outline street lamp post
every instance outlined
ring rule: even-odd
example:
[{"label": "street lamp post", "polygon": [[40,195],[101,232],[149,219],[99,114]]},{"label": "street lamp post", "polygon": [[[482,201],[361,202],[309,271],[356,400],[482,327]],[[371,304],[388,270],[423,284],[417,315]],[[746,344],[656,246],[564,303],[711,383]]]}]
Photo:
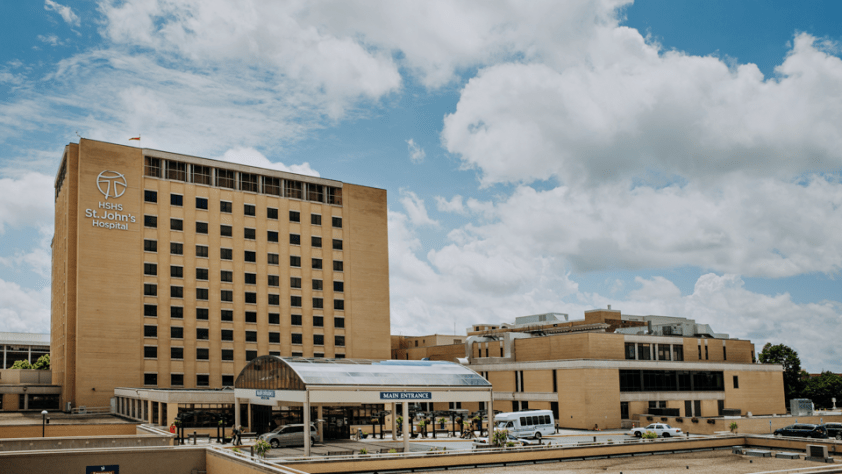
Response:
[{"label": "street lamp post", "polygon": [[44,410],[41,412],[42,416],[42,437],[45,437],[45,424],[46,426],[48,412],[45,410]]}]

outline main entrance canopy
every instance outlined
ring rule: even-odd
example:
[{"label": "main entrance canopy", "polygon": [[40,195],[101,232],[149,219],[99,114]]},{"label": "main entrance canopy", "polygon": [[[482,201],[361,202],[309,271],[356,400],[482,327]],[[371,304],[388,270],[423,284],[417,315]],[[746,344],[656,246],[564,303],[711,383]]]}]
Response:
[{"label": "main entrance canopy", "polygon": [[[305,426],[310,424],[310,407],[369,404],[392,404],[392,412],[398,402],[488,402],[488,413],[492,413],[492,385],[471,369],[455,363],[443,361],[375,360],[288,358],[274,356],[261,356],[251,361],[240,373],[235,383],[235,404],[244,403],[273,406],[303,406]],[[408,422],[402,425],[406,453],[408,450]],[[402,403],[403,419],[408,420],[408,403]],[[305,441],[305,454],[309,455],[310,441],[308,437]],[[234,415],[239,415],[238,405]]]}]

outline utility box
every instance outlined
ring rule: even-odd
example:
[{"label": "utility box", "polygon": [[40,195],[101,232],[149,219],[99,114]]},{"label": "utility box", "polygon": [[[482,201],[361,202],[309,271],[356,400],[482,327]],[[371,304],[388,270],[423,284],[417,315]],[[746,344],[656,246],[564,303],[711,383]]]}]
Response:
[{"label": "utility box", "polygon": [[823,462],[828,463],[834,463],[833,458],[828,456],[828,447],[825,445],[807,445],[807,455],[806,460],[811,461]]},{"label": "utility box", "polygon": [[812,401],[809,399],[790,399],[790,412],[792,416],[813,416],[814,408]]}]

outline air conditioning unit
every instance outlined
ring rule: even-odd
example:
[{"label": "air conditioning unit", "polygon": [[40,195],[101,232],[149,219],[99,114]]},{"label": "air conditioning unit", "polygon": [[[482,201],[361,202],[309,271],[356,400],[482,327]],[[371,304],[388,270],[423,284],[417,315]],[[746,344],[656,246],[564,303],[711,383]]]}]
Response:
[{"label": "air conditioning unit", "polygon": [[820,462],[833,463],[833,458],[828,457],[828,449],[826,445],[806,445],[807,456],[806,460],[811,461],[816,461]]}]

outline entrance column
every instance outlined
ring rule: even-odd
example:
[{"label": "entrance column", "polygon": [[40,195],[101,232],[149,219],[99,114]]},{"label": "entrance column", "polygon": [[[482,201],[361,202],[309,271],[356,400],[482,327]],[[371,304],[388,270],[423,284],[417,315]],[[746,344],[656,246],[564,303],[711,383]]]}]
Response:
[{"label": "entrance column", "polygon": [[323,405],[317,405],[317,418],[319,438],[319,442],[322,443],[324,442],[324,428],[323,409]]},{"label": "entrance column", "polygon": [[494,432],[493,431],[494,422],[493,419],[494,415],[493,408],[493,389],[489,391],[488,417],[488,431],[487,433],[490,440]]},{"label": "entrance column", "polygon": [[306,390],[305,394],[303,410],[304,432],[304,453],[305,457],[309,457],[311,453],[310,420],[310,413],[309,390]]},{"label": "entrance column", "polygon": [[246,420],[248,428],[249,428],[249,432],[252,432],[251,422],[252,420],[252,409],[250,401],[247,404],[247,420]]},{"label": "entrance column", "polygon": [[392,412],[391,421],[392,419],[391,425],[391,429],[392,437],[393,441],[397,439],[396,424],[397,424],[396,420],[397,416],[396,407],[396,403],[392,403],[391,406],[391,414]]},{"label": "entrance column", "polygon": [[409,417],[409,405],[405,400],[402,404],[402,415],[403,419],[402,430],[403,439],[404,453],[409,453],[409,428],[411,425],[411,421]]},{"label": "entrance column", "polygon": [[237,427],[241,424],[240,407],[239,399],[235,396],[235,419],[234,426]]}]

